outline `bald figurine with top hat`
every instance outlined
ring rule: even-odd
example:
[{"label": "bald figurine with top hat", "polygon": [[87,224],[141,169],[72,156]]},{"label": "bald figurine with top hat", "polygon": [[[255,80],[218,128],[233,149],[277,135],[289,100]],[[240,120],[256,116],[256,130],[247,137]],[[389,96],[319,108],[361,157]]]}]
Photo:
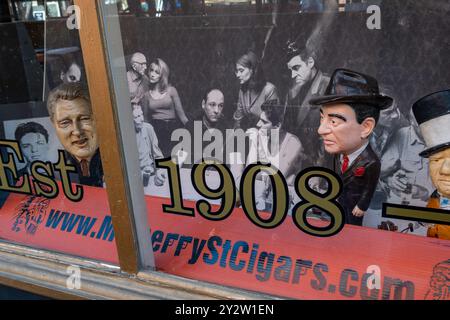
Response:
[{"label": "bald figurine with top hat", "polygon": [[[427,149],[419,154],[422,157],[429,158],[429,171],[433,184],[436,188],[436,190],[429,199],[428,207],[450,210],[450,90],[446,90],[427,95],[414,103],[412,109],[426,144]],[[450,240],[450,226],[446,225],[431,225],[427,232],[427,236],[442,239]]]},{"label": "bald figurine with top hat", "polygon": [[334,155],[333,169],[343,180],[343,190],[338,200],[345,210],[345,223],[362,226],[364,213],[368,208],[377,185],[380,173],[380,163],[379,159],[370,146],[369,139],[379,119],[380,110],[388,108],[392,103],[394,99],[380,94],[377,81],[371,76],[345,69],[336,69],[323,96],[312,99],[309,103],[321,106],[320,111],[321,117],[318,132],[321,137],[326,152]]}]

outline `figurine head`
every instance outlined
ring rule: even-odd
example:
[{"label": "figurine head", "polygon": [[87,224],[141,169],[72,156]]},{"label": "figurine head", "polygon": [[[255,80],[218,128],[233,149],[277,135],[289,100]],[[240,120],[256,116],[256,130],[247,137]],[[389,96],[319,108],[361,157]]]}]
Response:
[{"label": "figurine head", "polygon": [[59,140],[67,152],[79,160],[90,160],[93,156],[99,147],[96,128],[96,123],[92,111],[89,94],[87,88],[77,83],[71,83],[69,84],[63,84],[52,90],[49,95],[47,103],[47,107],[51,121],[55,128],[56,134]]},{"label": "figurine head", "polygon": [[362,147],[367,142],[377,123],[380,115],[380,110],[387,108],[392,104],[392,98],[380,94],[377,81],[371,77],[363,74],[348,70],[338,69],[334,73],[326,90],[324,96],[313,99],[309,102],[313,105],[321,105],[321,122],[318,131],[322,138],[324,143],[325,150],[332,154],[350,154]]},{"label": "figurine head", "polygon": [[431,178],[434,185],[440,194],[450,198],[450,90],[447,90],[434,93],[426,96],[417,101],[412,108],[414,114],[425,142],[427,149],[420,153],[421,157],[429,158],[429,168]]},{"label": "figurine head", "polygon": [[363,146],[368,140],[375,127],[379,117],[379,110],[373,107],[360,104],[350,104],[339,103],[335,104],[329,104],[321,106],[321,119],[318,131],[323,140],[325,150],[329,153],[334,154],[351,154]]}]

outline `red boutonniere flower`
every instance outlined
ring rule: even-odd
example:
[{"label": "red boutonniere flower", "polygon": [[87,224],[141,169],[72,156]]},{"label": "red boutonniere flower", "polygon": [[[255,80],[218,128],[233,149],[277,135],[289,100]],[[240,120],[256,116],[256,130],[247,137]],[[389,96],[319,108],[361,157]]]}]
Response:
[{"label": "red boutonniere flower", "polygon": [[354,176],[358,177],[362,177],[365,173],[365,167],[359,167],[355,169],[353,173],[354,173]]}]

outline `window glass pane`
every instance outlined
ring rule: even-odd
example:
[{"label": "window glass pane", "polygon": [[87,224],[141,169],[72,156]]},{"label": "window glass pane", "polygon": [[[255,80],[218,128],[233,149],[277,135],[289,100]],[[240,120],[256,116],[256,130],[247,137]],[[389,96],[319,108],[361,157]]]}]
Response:
[{"label": "window glass pane", "polygon": [[[99,149],[95,118],[92,113],[78,31],[75,25],[69,1],[48,1],[45,8],[42,1],[9,1],[2,9],[3,21],[0,25],[1,44],[0,57],[0,132],[1,145],[0,190],[0,239],[40,249],[45,249],[102,261],[114,264],[118,262]],[[45,21],[45,11],[53,18]]]},{"label": "window glass pane", "polygon": [[292,0],[281,1],[273,0],[259,0],[255,1],[239,0],[221,1],[209,0],[150,0],[138,1],[129,0],[125,1],[105,1],[105,4],[113,3],[117,3],[119,13],[124,14],[135,14],[139,16],[155,17],[205,15],[218,15],[253,14],[270,13],[274,7],[278,7],[283,12],[290,12],[294,13],[305,12],[321,12],[331,10],[338,10],[334,5],[335,1],[317,0],[302,0],[304,1]]},{"label": "window glass pane", "polygon": [[105,0],[105,4],[112,4],[117,3],[119,14],[135,14],[139,16],[156,17],[170,16],[215,15],[228,15],[243,14],[247,15],[252,14],[271,13],[275,8],[282,13],[314,13],[336,11],[345,11],[362,12],[366,11],[367,7],[374,4],[379,5],[382,0],[361,0],[357,1],[333,0],[255,0],[251,1],[245,0],[162,0],[145,0],[141,1],[127,0]]},{"label": "window glass pane", "polygon": [[[447,156],[435,159],[419,156],[423,150],[444,151],[448,144],[446,115],[450,105],[448,93],[418,104],[417,108],[440,110],[429,114],[421,109],[413,114],[412,105],[424,95],[449,88],[447,24],[449,8],[445,1],[393,1],[300,1],[296,10],[281,11],[281,4],[289,7],[294,1],[282,1],[257,15],[253,7],[257,2],[205,1],[203,15],[119,16],[121,32],[110,36],[116,44],[122,41],[126,72],[119,73],[112,62],[113,74],[128,84],[130,103],[118,107],[127,108],[134,118],[140,173],[145,192],[156,266],[159,271],[200,280],[292,298],[346,299],[400,299],[449,298],[440,276],[448,271],[448,228],[432,221],[434,214],[428,210],[423,218],[398,219],[405,209],[409,215],[430,205],[446,210],[446,178],[432,182],[433,164],[445,164]],[[217,158],[224,166],[201,165],[202,158]],[[227,10],[225,6],[242,8],[240,15]],[[208,14],[208,6],[217,9],[216,14]],[[387,215],[382,216],[384,202]],[[107,16],[108,24],[115,16]]]},{"label": "window glass pane", "polygon": [[6,9],[9,5],[9,12],[14,20],[19,21],[43,21],[45,17],[45,12],[47,15],[47,19],[57,18],[64,17],[68,16],[67,9],[71,4],[72,1],[65,0],[61,1],[46,1],[46,3],[43,1],[19,0],[13,0],[9,1],[4,1]]}]

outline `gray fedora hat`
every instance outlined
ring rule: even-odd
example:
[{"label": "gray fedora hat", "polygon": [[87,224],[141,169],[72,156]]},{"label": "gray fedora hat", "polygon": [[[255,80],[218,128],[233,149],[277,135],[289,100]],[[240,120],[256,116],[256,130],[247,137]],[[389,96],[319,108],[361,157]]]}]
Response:
[{"label": "gray fedora hat", "polygon": [[357,72],[345,69],[338,69],[334,71],[328,86],[323,96],[309,100],[312,105],[322,105],[340,103],[361,103],[379,108],[380,110],[388,108],[394,100],[390,97],[380,94],[377,80],[370,76]]}]

